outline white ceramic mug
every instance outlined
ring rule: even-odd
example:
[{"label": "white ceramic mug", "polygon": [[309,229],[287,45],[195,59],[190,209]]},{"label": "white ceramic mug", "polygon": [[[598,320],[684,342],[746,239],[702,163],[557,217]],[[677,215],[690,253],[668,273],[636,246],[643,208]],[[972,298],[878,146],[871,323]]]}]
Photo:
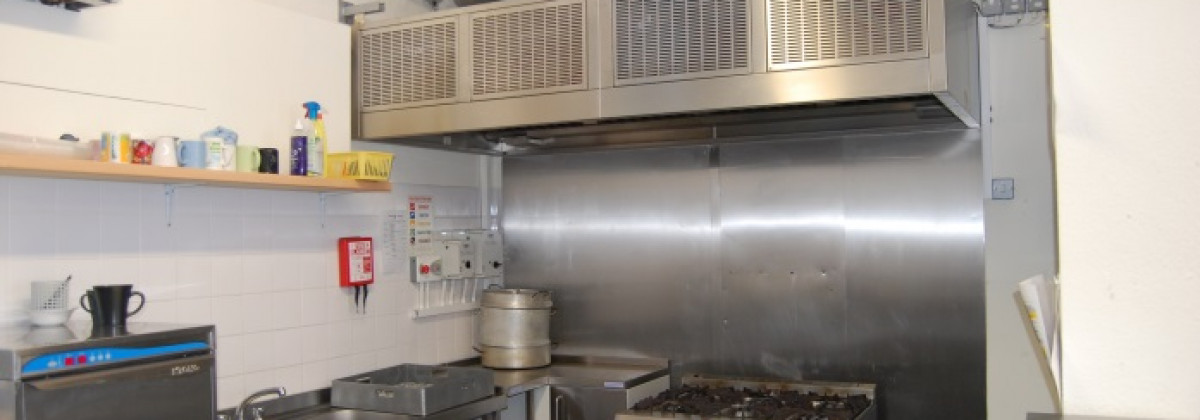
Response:
[{"label": "white ceramic mug", "polygon": [[159,137],[154,142],[154,148],[151,160],[152,165],[166,167],[175,167],[179,166],[177,155],[177,139],[174,137]]},{"label": "white ceramic mug", "polygon": [[227,146],[223,139],[215,137],[207,137],[203,139],[206,147],[206,168],[212,170],[227,170],[227,168],[232,167],[235,150]]}]

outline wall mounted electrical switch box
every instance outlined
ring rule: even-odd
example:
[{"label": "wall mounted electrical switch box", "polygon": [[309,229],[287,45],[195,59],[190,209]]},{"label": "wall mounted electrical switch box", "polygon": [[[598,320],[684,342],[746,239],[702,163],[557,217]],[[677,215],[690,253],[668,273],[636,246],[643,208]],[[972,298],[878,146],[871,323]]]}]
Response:
[{"label": "wall mounted electrical switch box", "polygon": [[477,258],[481,265],[479,275],[486,277],[497,277],[503,274],[503,247],[501,235],[497,232],[491,231],[486,231],[475,234],[472,238],[476,241],[475,250],[478,254]]},{"label": "wall mounted electrical switch box", "polygon": [[413,282],[420,283],[439,281],[443,279],[442,274],[442,260],[440,255],[424,255],[420,256],[412,257],[410,262],[410,277]]},{"label": "wall mounted electrical switch box", "polygon": [[461,241],[443,241],[438,245],[441,256],[442,268],[442,277],[447,279],[460,278],[464,277],[462,267],[463,267],[462,250],[463,246]]}]

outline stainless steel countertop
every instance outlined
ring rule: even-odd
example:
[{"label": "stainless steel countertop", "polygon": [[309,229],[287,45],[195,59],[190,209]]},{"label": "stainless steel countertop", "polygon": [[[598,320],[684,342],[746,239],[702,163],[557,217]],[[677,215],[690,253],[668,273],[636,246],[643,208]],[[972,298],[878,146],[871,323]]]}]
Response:
[{"label": "stainless steel countertop", "polygon": [[[495,384],[499,392],[494,396],[466,404],[424,417],[392,414],[332,407],[328,388],[255,404],[252,406],[265,408],[265,420],[458,420],[477,417],[506,408],[508,396],[517,395],[542,385],[627,389],[669,374],[669,362],[664,359],[644,359],[554,355],[551,365],[543,368],[523,370],[505,370],[495,369]],[[450,366],[480,366],[480,358],[472,358],[444,364]]]},{"label": "stainless steel countertop", "polygon": [[[509,396],[517,395],[543,385],[621,389],[627,389],[669,374],[669,362],[664,359],[644,359],[553,355],[552,364],[543,368],[517,370],[493,369],[496,386],[505,390],[505,394]],[[473,367],[481,366],[479,358],[472,358],[446,364],[450,366]]]}]

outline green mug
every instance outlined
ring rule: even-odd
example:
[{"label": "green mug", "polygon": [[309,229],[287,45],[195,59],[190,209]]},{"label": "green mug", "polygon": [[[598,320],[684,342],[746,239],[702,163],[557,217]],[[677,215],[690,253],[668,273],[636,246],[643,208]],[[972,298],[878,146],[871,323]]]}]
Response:
[{"label": "green mug", "polygon": [[236,151],[236,170],[239,172],[257,172],[260,165],[260,159],[259,148],[254,146],[237,146]]}]

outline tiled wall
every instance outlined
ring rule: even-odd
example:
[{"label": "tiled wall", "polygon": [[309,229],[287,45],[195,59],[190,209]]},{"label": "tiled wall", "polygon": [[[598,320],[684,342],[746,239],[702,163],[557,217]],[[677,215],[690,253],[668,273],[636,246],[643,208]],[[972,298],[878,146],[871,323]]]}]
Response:
[{"label": "tiled wall", "polygon": [[[331,195],[323,217],[318,193],[199,187],[178,187],[170,226],[164,185],[11,177],[0,178],[0,323],[14,324],[25,316],[31,281],[61,279],[73,274],[72,295],[75,299],[92,284],[131,283],[149,298],[144,310],[131,320],[217,325],[218,337],[218,403],[221,408],[233,405],[250,391],[270,386],[286,386],[292,392],[328,387],[332,378],[406,362],[432,363],[472,356],[473,318],[467,313],[415,321],[409,316],[416,298],[413,286],[399,274],[381,275],[372,289],[367,314],[355,313],[352,294],[337,287],[336,238],[365,234],[380,239],[384,213],[403,204],[409,194],[434,194],[452,190],[460,201],[474,193],[474,201],[446,207],[442,227],[478,227],[479,157],[392,147],[398,156],[393,193]],[[73,319],[86,321],[88,314],[79,310]],[[407,272],[407,265],[396,267],[396,273]]]}]

